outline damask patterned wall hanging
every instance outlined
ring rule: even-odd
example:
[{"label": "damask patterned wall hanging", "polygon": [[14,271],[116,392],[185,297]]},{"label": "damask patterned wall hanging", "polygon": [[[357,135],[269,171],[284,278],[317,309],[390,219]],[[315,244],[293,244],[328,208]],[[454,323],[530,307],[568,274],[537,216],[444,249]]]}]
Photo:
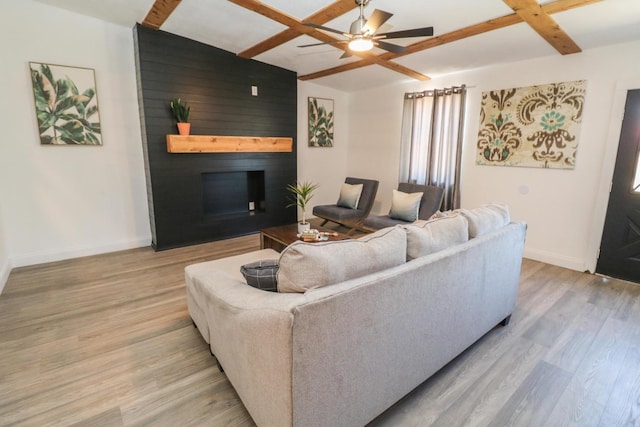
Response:
[{"label": "damask patterned wall hanging", "polygon": [[482,165],[495,165],[528,167],[574,169],[583,109],[586,84],[585,80],[482,92],[476,163]]}]

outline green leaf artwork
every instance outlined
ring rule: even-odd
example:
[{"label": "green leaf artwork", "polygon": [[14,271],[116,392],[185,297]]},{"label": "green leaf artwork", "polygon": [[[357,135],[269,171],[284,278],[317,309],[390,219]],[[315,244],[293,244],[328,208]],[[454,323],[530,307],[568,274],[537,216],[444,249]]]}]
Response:
[{"label": "green leaf artwork", "polygon": [[308,145],[312,147],[332,147],[334,138],[334,123],[333,100],[320,98],[308,97],[308,115],[309,137]]},{"label": "green leaf artwork", "polygon": [[102,140],[94,71],[86,68],[70,67],[40,63],[30,62],[30,68],[40,140],[43,145],[102,145]]}]

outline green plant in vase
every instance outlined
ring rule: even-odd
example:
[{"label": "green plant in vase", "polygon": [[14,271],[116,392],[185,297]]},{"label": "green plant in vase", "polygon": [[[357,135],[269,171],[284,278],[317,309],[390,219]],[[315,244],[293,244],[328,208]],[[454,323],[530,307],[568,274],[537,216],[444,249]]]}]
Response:
[{"label": "green plant in vase", "polygon": [[293,184],[288,184],[287,189],[290,193],[290,197],[291,203],[287,207],[296,206],[300,208],[302,214],[301,219],[302,219],[298,224],[298,229],[299,233],[310,228],[310,224],[306,220],[306,210],[309,202],[313,196],[313,192],[317,189],[319,185],[306,181],[305,182]]},{"label": "green plant in vase", "polygon": [[173,98],[170,102],[170,108],[175,119],[177,123],[178,130],[180,135],[189,135],[190,131],[190,125],[189,121],[190,111],[190,106],[184,101],[179,98]]}]

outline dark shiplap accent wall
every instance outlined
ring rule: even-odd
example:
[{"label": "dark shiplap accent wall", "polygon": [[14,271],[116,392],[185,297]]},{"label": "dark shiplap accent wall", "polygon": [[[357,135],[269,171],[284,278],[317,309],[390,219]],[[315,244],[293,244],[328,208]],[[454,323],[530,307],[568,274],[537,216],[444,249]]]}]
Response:
[{"label": "dark shiplap accent wall", "polygon": [[[242,59],[232,53],[188,39],[136,25],[134,32],[139,100],[153,246],[158,250],[252,233],[264,227],[296,222],[296,209],[286,207],[289,203],[285,185],[295,182],[297,175],[296,150],[297,116],[297,75],[293,72],[251,60]],[[191,134],[208,135],[255,136],[285,136],[294,138],[294,151],[290,153],[168,153],[166,147],[166,134],[177,134],[176,126],[168,106],[172,97],[180,97],[191,105]],[[202,174],[237,171],[264,171],[264,210],[230,215],[205,215],[202,196],[203,188]],[[258,86],[258,97],[251,96],[251,86]]]}]

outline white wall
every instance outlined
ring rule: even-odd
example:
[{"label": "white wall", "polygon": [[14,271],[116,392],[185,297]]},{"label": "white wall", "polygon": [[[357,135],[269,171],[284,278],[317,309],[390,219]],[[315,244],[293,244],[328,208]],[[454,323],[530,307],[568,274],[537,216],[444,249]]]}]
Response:
[{"label": "white wall", "polygon": [[[463,207],[472,207],[490,201],[507,202],[511,208],[512,218],[524,220],[529,224],[525,252],[527,257],[578,270],[594,270],[608,196],[605,190],[611,178],[620,124],[620,104],[625,98],[615,94],[639,73],[640,67],[640,41],[587,51],[576,55],[556,56],[464,72],[423,83],[413,82],[352,94],[350,116],[350,141],[349,156],[350,168],[380,179],[379,202],[374,208],[377,212],[389,211],[391,191],[397,184],[402,99],[405,92],[462,84],[469,85],[464,138],[461,191]],[[588,80],[583,119],[575,170],[551,170],[509,167],[481,166],[475,164],[475,144],[478,130],[481,92],[490,90],[574,80]],[[528,189],[527,195],[519,191],[520,187]]]},{"label": "white wall", "polygon": [[[318,205],[336,203],[338,198],[341,185],[348,174],[349,168],[348,158],[350,145],[349,132],[349,95],[343,92],[305,81],[298,81],[298,133],[297,137],[298,181],[310,181],[321,185],[315,192],[306,216],[311,217],[312,207]],[[307,122],[308,112],[308,97],[334,99],[334,146],[329,148],[325,147],[308,147],[308,126]]]},{"label": "white wall", "polygon": [[392,191],[398,186],[402,108],[405,92],[415,90],[397,86],[387,86],[381,88],[359,93],[352,95],[350,117],[351,122],[349,158],[350,172],[356,176],[369,179],[378,179],[379,185],[376,200],[372,209],[373,214],[387,214],[390,210]]},{"label": "white wall", "polygon": [[4,227],[2,213],[2,205],[0,205],[0,295],[3,290],[11,270],[11,265],[9,261],[9,256],[6,247],[6,235],[4,231]]},{"label": "white wall", "polygon": [[[151,239],[149,225],[136,86],[132,30],[28,0],[22,0],[2,9],[0,20],[0,50],[3,56],[0,74],[3,90],[0,113],[3,118],[3,141],[1,148],[0,188],[4,231],[0,238],[0,272],[6,257],[14,267],[147,245]],[[95,69],[104,146],[41,146],[39,142],[29,70],[29,61],[84,67]]]}]

